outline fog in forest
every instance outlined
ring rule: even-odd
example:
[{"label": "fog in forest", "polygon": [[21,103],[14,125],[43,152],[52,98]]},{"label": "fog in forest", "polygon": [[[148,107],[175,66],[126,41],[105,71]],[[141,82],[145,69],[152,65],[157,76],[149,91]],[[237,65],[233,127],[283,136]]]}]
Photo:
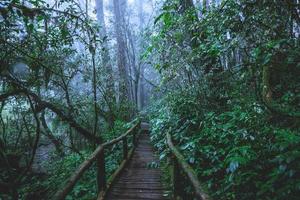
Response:
[{"label": "fog in forest", "polygon": [[0,0],[0,200],[26,200],[159,199],[206,200],[210,199],[235,200],[270,199],[275,200],[295,200],[299,198],[300,166],[300,0]]}]

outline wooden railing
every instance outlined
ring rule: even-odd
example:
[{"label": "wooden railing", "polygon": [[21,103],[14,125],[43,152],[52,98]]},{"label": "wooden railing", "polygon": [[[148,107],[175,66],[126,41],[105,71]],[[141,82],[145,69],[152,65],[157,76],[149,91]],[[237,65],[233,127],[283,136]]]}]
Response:
[{"label": "wooden railing", "polygon": [[169,148],[171,152],[173,163],[173,187],[174,199],[177,199],[177,197],[180,197],[184,199],[183,192],[183,187],[179,184],[181,183],[183,179],[182,179],[180,171],[182,170],[183,171],[185,176],[186,176],[193,187],[194,191],[194,196],[199,200],[209,200],[211,199],[207,193],[205,192],[197,178],[194,171],[190,165],[186,162],[183,156],[177,149],[172,142],[172,141],[171,137],[169,133],[167,133],[167,143]]},{"label": "wooden railing", "polygon": [[[85,171],[91,167],[94,162],[97,162],[97,175],[98,195],[98,199],[100,200],[104,198],[108,190],[111,186],[114,181],[118,176],[124,168],[126,164],[129,160],[135,147],[137,143],[137,134],[140,129],[141,122],[139,119],[136,124],[125,133],[117,138],[102,144],[91,154],[89,158],[82,163],[74,173],[67,181],[64,188],[60,190],[54,195],[53,200],[64,200],[69,193],[70,193],[77,182],[81,178]],[[123,160],[119,167],[111,177],[106,182],[105,161],[105,155],[104,150],[109,147],[118,143],[122,141],[123,143]],[[128,152],[128,137],[132,135],[132,149]]]}]

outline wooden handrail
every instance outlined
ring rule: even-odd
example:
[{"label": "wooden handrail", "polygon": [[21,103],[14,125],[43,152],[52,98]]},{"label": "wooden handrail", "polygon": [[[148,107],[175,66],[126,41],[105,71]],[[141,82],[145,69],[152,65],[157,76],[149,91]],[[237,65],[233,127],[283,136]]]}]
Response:
[{"label": "wooden handrail", "polygon": [[[94,152],[82,163],[68,180],[65,187],[57,192],[56,193],[53,198],[55,200],[64,200],[69,193],[70,193],[77,182],[82,176],[87,169],[89,169],[92,164],[98,159],[98,187],[99,193],[106,189],[105,172],[105,170],[104,149],[115,144],[121,142],[119,141],[123,141],[123,159],[125,160],[127,159],[128,151],[127,137],[131,134],[133,134],[133,147],[136,143],[136,135],[135,137],[136,132],[136,128],[139,128],[141,123],[139,119],[138,122],[125,133],[122,135],[110,141],[104,143],[98,146]],[[124,167],[124,164],[121,164],[121,167]]]},{"label": "wooden handrail", "polygon": [[194,171],[190,165],[186,162],[183,156],[177,149],[172,142],[171,136],[168,132],[167,135],[167,142],[169,149],[170,149],[173,156],[174,162],[174,174],[173,181],[175,197],[180,189],[178,186],[179,180],[179,167],[180,167],[188,178],[188,179],[191,183],[194,189],[196,198],[200,200],[210,200],[211,198],[205,192],[196,176]]}]

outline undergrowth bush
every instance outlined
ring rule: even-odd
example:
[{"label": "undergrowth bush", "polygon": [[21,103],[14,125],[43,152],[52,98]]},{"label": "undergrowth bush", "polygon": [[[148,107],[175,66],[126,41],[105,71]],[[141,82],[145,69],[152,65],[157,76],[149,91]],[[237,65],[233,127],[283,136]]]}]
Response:
[{"label": "undergrowth bush", "polygon": [[[166,133],[170,132],[174,141],[186,159],[192,166],[196,170],[199,180],[204,183],[210,192],[211,196],[216,199],[268,199],[277,200],[290,199],[288,200],[298,199],[300,192],[300,141],[299,128],[289,128],[275,121],[267,111],[265,107],[252,99],[248,95],[241,99],[242,94],[238,94],[240,99],[229,100],[223,110],[215,109],[206,109],[196,110],[202,103],[193,101],[193,104],[182,104],[180,109],[186,109],[174,111],[174,107],[181,101],[188,97],[184,96],[171,94],[172,98],[167,97],[159,102],[151,108],[151,124],[152,128],[151,139],[160,153],[160,159],[165,160],[168,154],[168,150],[165,141]],[[196,99],[194,94],[190,99]],[[187,191],[192,190],[188,186]]]},{"label": "undergrowth bush", "polygon": [[[26,199],[30,200],[35,199],[40,199],[42,195],[44,199],[50,199],[57,191],[61,189],[65,186],[66,182],[79,166],[82,163],[92,154],[93,150],[90,148],[85,148],[85,150],[81,150],[78,155],[78,153],[70,153],[62,158],[52,160],[47,166],[47,172],[42,178],[38,176],[34,177],[32,181],[24,186],[21,191],[22,197],[22,199]],[[74,200],[78,199],[85,200],[95,199],[98,195],[97,186],[97,174],[96,163],[93,164],[84,174],[76,184],[73,189],[71,193],[67,196],[66,200]],[[105,149],[106,179],[108,179],[119,166],[120,162],[123,158],[122,151],[122,145],[118,144],[109,149]],[[114,128],[110,131],[108,130],[102,134],[104,140],[108,141],[117,137],[126,132],[132,125],[132,123],[126,123],[122,121],[117,120],[114,125]]]}]

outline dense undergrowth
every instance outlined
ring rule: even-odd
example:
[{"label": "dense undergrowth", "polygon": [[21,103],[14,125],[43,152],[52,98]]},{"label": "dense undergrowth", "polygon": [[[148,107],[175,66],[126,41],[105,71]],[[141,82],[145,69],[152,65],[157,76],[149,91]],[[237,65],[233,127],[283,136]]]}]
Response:
[{"label": "dense undergrowth", "polygon": [[[219,5],[201,13],[201,18],[196,17],[197,10],[191,5],[182,10],[186,1],[166,1],[161,15],[157,18],[156,33],[153,37],[152,47],[148,49],[159,61],[156,66],[163,77],[163,81],[158,91],[163,93],[163,98],[155,102],[149,110],[152,129],[152,141],[160,153],[160,159],[168,163],[168,149],[166,145],[166,133],[169,132],[186,159],[195,170],[199,178],[214,199],[237,199],[241,200],[262,199],[295,200],[299,198],[300,192],[300,137],[299,110],[300,106],[299,57],[299,38],[287,30],[287,24],[292,23],[288,17],[293,8],[287,2],[277,1],[224,1]],[[191,189],[185,181],[187,193],[185,199],[189,199],[188,194]]]},{"label": "dense undergrowth", "polygon": [[[26,199],[30,200],[35,199],[51,199],[55,193],[63,187],[64,187],[66,182],[74,172],[92,153],[92,148],[87,147],[77,153],[73,152],[66,153],[65,157],[59,157],[54,151],[50,162],[46,163],[45,169],[47,173],[40,174],[32,173],[32,177],[22,186],[19,192],[21,199]],[[97,185],[97,181],[96,164],[94,163],[84,174],[80,179],[66,199],[71,200],[79,199],[86,200],[94,199],[98,196]],[[115,145],[111,148],[105,151],[106,180],[110,177],[119,166],[123,158],[122,151],[122,145]],[[133,124],[117,120],[113,129],[102,134],[106,142],[111,140],[126,132]],[[10,198],[4,195],[3,198]]]},{"label": "dense undergrowth", "polygon": [[[56,191],[58,191],[65,182],[71,176],[81,163],[83,163],[91,154],[93,150],[85,150],[81,151],[81,155],[73,153],[69,155],[59,162],[55,162],[54,165],[49,164],[49,170],[50,172],[48,181],[42,183],[45,189],[50,189],[47,191],[49,199]],[[84,175],[75,186],[71,192],[66,199],[72,200],[77,199],[88,200],[96,198],[98,194],[97,187],[97,183],[96,162],[92,166]],[[118,144],[105,151],[105,155],[106,179],[108,180],[111,175],[115,172],[121,162],[123,157],[122,150],[122,145]],[[125,133],[133,124],[120,121],[116,121],[114,129],[103,134],[105,141],[109,141]],[[36,185],[40,187],[40,183]]]},{"label": "dense undergrowth", "polygon": [[[153,109],[151,124],[152,126],[152,139],[156,147],[160,150],[160,159],[166,159],[168,152],[165,139],[166,132],[170,132],[188,161],[196,171],[199,178],[206,185],[212,196],[216,199],[297,199],[300,189],[299,171],[300,167],[299,163],[300,155],[299,149],[300,141],[299,128],[291,129],[277,125],[281,122],[272,123],[270,117],[263,106],[257,103],[236,101],[230,104],[228,108],[222,112],[220,110],[208,109],[197,109],[196,105],[191,105],[181,108],[174,113],[173,107],[179,103],[182,105],[187,100],[181,96],[176,96],[172,95],[172,98],[166,98],[167,102],[160,102],[159,106]],[[184,111],[188,113],[194,113],[193,117],[181,116]],[[164,105],[162,109],[160,105]]]}]

